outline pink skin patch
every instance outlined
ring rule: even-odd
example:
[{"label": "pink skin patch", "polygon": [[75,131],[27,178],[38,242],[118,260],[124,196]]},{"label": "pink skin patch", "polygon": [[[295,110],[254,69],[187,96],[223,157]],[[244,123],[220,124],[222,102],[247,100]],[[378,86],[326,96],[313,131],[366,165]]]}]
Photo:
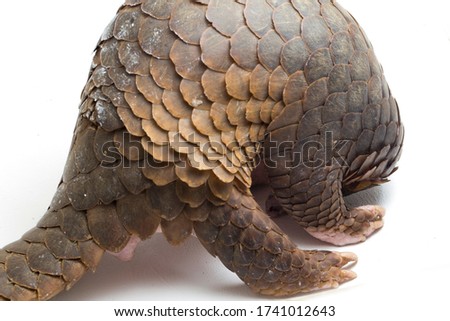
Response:
[{"label": "pink skin patch", "polygon": [[354,209],[365,213],[367,221],[363,223],[365,226],[362,230],[355,234],[351,235],[347,233],[339,231],[339,227],[335,227],[327,230],[319,230],[310,228],[306,228],[306,231],[314,237],[322,241],[338,246],[343,246],[362,242],[366,240],[368,236],[372,234],[383,226],[382,218],[384,217],[385,213],[385,209],[379,206],[371,205],[366,205]]},{"label": "pink skin patch", "polygon": [[125,247],[124,249],[117,253],[107,251],[114,256],[123,261],[129,261],[133,258],[135,250],[137,246],[141,241],[139,237],[135,235],[132,235],[129,241]]}]

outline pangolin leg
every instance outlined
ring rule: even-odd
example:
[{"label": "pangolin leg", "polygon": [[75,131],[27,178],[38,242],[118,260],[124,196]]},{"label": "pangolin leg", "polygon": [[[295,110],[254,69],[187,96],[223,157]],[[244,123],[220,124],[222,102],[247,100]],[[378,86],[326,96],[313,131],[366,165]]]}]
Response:
[{"label": "pangolin leg", "polygon": [[299,249],[295,245],[261,209],[251,195],[245,195],[234,189],[226,204],[214,208],[206,221],[194,223],[195,233],[208,251],[219,258],[227,268],[234,272],[255,292],[266,295],[279,296],[284,296],[321,289],[336,287],[340,284],[355,278],[355,273],[344,268],[348,264],[356,261],[356,256],[351,253],[343,253],[324,251],[303,251]]},{"label": "pangolin leg", "polygon": [[298,204],[291,207],[290,212],[297,221],[313,236],[323,241],[331,243],[339,246],[361,242],[365,241],[367,237],[384,225],[382,219],[385,212],[381,206],[369,205],[353,208],[348,208],[345,204],[342,192],[342,168],[331,167],[322,167],[312,171],[312,175],[305,180],[293,185],[294,203]]},{"label": "pangolin leg", "polygon": [[71,288],[88,270],[94,271],[105,251],[117,253],[124,259],[129,259],[132,253],[132,248],[138,239],[148,239],[156,230],[162,219],[151,209],[146,192],[153,184],[143,176],[137,157],[135,161],[130,161],[132,149],[123,147],[130,145],[121,131],[109,133],[80,117],[77,124],[72,145],[61,183],[46,214],[33,229],[23,235],[21,239],[8,245],[0,250],[0,298],[11,300],[48,300],[63,290]]},{"label": "pangolin leg", "polygon": [[95,270],[104,252],[93,240],[89,231],[85,212],[76,210],[71,206],[55,211],[49,211],[40,221],[37,226],[23,235],[21,239],[4,247],[0,252],[0,298],[10,300],[48,300],[63,290],[69,288],[82,277],[87,270]]}]

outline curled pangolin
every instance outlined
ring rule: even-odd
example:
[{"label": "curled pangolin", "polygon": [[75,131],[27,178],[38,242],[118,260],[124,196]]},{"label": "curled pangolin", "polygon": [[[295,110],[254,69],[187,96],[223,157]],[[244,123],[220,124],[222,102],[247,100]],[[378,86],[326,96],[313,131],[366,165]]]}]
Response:
[{"label": "curled pangolin", "polygon": [[127,259],[139,240],[149,239],[160,227],[170,244],[179,244],[194,232],[204,247],[257,293],[274,296],[283,296],[334,287],[356,276],[345,267],[357,258],[351,253],[300,250],[270,218],[252,196],[252,182],[271,186],[278,207],[290,215],[310,234],[322,240],[338,245],[360,242],[382,226],[383,209],[377,206],[347,207],[342,196],[384,182],[393,171],[400,156],[404,133],[397,107],[369,41],[353,17],[333,0],[126,0],[98,43],[88,81],[84,89],[72,144],[61,182],[47,212],[34,228],[0,251],[0,300],[45,300],[72,286],[88,271],[95,270],[105,250]]}]

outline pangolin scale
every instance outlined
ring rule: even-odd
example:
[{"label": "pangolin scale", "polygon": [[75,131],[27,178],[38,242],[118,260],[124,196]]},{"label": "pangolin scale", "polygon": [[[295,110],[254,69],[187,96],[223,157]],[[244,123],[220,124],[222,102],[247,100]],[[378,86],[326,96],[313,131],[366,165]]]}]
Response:
[{"label": "pangolin scale", "polygon": [[255,292],[271,296],[286,296],[334,287],[355,277],[355,273],[345,268],[357,258],[351,253],[300,250],[272,220],[253,197],[251,187],[258,183],[271,187],[276,205],[292,217],[310,234],[322,240],[338,245],[360,242],[382,226],[383,208],[370,205],[348,209],[342,195],[383,183],[394,170],[401,153],[404,133],[397,106],[369,41],[355,19],[334,0],[126,0],[100,38],[82,97],[70,152],[60,184],[48,210],[38,224],[19,239],[0,250],[0,300],[46,300],[71,287],[89,270],[94,271],[105,250],[127,259],[140,239],[148,239],[160,228],[169,242],[177,246],[194,232],[204,247]]}]

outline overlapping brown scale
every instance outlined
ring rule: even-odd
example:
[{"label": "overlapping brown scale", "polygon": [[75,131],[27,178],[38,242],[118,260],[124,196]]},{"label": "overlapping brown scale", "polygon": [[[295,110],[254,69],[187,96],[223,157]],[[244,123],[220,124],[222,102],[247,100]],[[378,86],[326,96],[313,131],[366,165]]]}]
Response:
[{"label": "overlapping brown scale", "polygon": [[6,258],[5,267],[7,276],[9,280],[23,287],[30,289],[37,289],[37,274],[30,270],[26,257],[23,255],[13,254],[9,254]]},{"label": "overlapping brown scale", "polygon": [[275,101],[279,101],[283,99],[283,92],[285,88],[288,78],[288,76],[284,70],[282,66],[278,66],[273,72],[270,77],[269,84],[269,96]]},{"label": "overlapping brown scale", "polygon": [[23,240],[19,240],[5,246],[3,249],[8,252],[12,253],[21,254],[25,255],[28,251],[28,249],[30,245],[31,244]]},{"label": "overlapping brown scale", "polygon": [[380,117],[381,113],[380,106],[378,105],[369,105],[364,109],[362,119],[363,124],[363,128],[375,131],[378,126],[380,123]]},{"label": "overlapping brown scale", "polygon": [[205,17],[206,11],[206,7],[201,5],[195,4],[189,1],[184,1],[175,6],[172,11],[169,25],[172,31],[178,35],[184,42],[191,44],[199,44],[202,33],[209,27],[209,24]]},{"label": "overlapping brown scale", "polygon": [[383,97],[382,80],[379,76],[376,75],[371,77],[368,84],[369,96],[369,103],[372,104],[377,104],[381,103]]},{"label": "overlapping brown scale", "polygon": [[168,59],[171,48],[173,44],[177,37],[170,29],[168,20],[159,20],[149,17],[143,19],[142,27],[139,30],[139,36],[138,34],[139,43],[141,47],[146,53],[151,55],[156,58],[163,59]]},{"label": "overlapping brown scale", "polygon": [[273,120],[278,117],[281,112],[282,112],[285,107],[284,103],[282,101],[278,101],[273,107],[271,113],[271,120]]},{"label": "overlapping brown scale", "polygon": [[320,3],[316,0],[291,0],[291,1],[293,5],[299,12],[303,17],[306,17],[314,15],[319,15],[320,13]]},{"label": "overlapping brown scale", "polygon": [[343,121],[343,125],[342,134],[344,139],[355,140],[358,138],[359,134],[362,130],[361,114],[359,113],[348,113],[344,116]]},{"label": "overlapping brown scale", "polygon": [[118,49],[120,61],[125,68],[127,72],[132,74],[144,76],[148,76],[150,72],[149,68],[150,66],[150,56],[144,53],[137,42],[121,42]]},{"label": "overlapping brown scale", "polygon": [[[102,167],[103,166],[113,165],[115,162],[120,160],[120,156],[114,143],[114,133],[105,131],[98,127],[94,140],[94,150],[97,158],[101,163]],[[67,186],[64,187],[67,188]]]},{"label": "overlapping brown scale", "polygon": [[208,110],[194,109],[192,112],[192,117],[191,115],[192,122],[196,129],[202,134],[209,137],[210,136],[219,135],[220,133],[216,127],[214,125],[213,120]]},{"label": "overlapping brown scale", "polygon": [[350,66],[343,64],[338,64],[333,67],[329,75],[328,84],[328,88],[330,93],[343,92],[347,91],[352,81],[350,71]]},{"label": "overlapping brown scale", "polygon": [[118,177],[115,169],[111,169],[99,167],[92,173],[93,177],[95,192],[99,200],[104,204],[110,204],[114,201],[126,195],[127,193],[126,189],[121,183]]},{"label": "overlapping brown scale", "polygon": [[71,152],[74,154],[74,163],[79,173],[85,174],[90,172],[98,166],[99,162],[95,154],[94,149],[94,138],[96,133],[95,129],[88,127],[76,137],[76,140],[73,148]]},{"label": "overlapping brown scale", "polygon": [[210,171],[203,171],[195,168],[186,162],[177,164],[175,168],[176,176],[189,186],[195,188],[199,187],[205,184],[208,179],[210,175]]},{"label": "overlapping brown scale", "polygon": [[221,133],[220,133],[216,135],[209,136],[209,141],[210,139],[211,146],[215,152],[216,152],[220,155],[225,155],[229,152],[226,147],[223,143],[221,139]]},{"label": "overlapping brown scale", "polygon": [[138,117],[143,119],[148,120],[152,119],[152,105],[142,94],[138,93],[137,94],[125,93],[125,99],[130,107],[134,115]]},{"label": "overlapping brown scale", "polygon": [[172,163],[155,161],[150,159],[148,162],[145,162],[145,166],[142,170],[143,175],[153,183],[158,186],[163,186],[168,184],[176,180],[177,176],[175,173],[175,165]]},{"label": "overlapping brown scale", "polygon": [[380,124],[388,125],[391,119],[391,110],[389,102],[389,100],[384,98],[381,104],[381,109]]},{"label": "overlapping brown scale", "polygon": [[67,194],[70,201],[73,207],[77,210],[84,210],[92,208],[96,206],[98,202],[95,192],[95,188],[92,180],[89,175],[79,175],[74,179],[67,183]]},{"label": "overlapping brown scale", "polygon": [[293,74],[289,76],[283,94],[283,100],[286,105],[302,100],[306,91],[308,87],[308,83],[307,82],[303,71],[298,71]]},{"label": "overlapping brown scale", "polygon": [[78,260],[64,260],[62,263],[62,277],[63,277],[66,284],[65,288],[67,290],[71,289],[74,284],[79,281],[86,271],[87,270],[83,263],[82,263]]},{"label": "overlapping brown scale", "polygon": [[[176,191],[177,195],[181,201],[189,205],[190,208],[197,208],[201,206],[206,200],[206,185],[202,185],[196,188],[192,188],[187,184],[179,180],[176,183]],[[190,213],[194,215],[194,213]]]},{"label": "overlapping brown scale", "polygon": [[76,211],[70,206],[61,210],[62,218],[61,229],[66,237],[70,240],[75,241],[85,241],[91,238],[87,223],[86,214],[85,212]]},{"label": "overlapping brown scale", "polygon": [[297,133],[297,137],[298,141],[300,141],[308,137],[319,134],[320,130],[322,126],[321,116],[321,112],[320,108],[315,108],[306,112],[303,116],[299,124]]},{"label": "overlapping brown scale", "polygon": [[350,84],[348,89],[347,98],[347,110],[350,112],[362,112],[365,107],[368,103],[368,87],[366,81],[355,81]]},{"label": "overlapping brown scale", "polygon": [[280,55],[284,42],[280,36],[273,30],[270,30],[261,38],[258,44],[258,57],[260,62],[264,67],[270,71],[273,71],[280,63]]},{"label": "overlapping brown scale", "polygon": [[47,229],[46,232],[45,245],[56,258],[65,260],[72,259],[80,259],[80,254],[79,249],[77,243],[70,241],[65,235],[59,228],[55,228],[51,229]]},{"label": "overlapping brown scale", "polygon": [[250,83],[250,72],[247,71],[239,67],[234,63],[229,69],[226,74],[225,83],[226,81],[226,88],[229,95],[239,100],[245,101],[249,99],[251,95],[249,87]]},{"label": "overlapping brown scale", "polygon": [[382,73],[383,73],[381,66],[377,59],[373,50],[374,49],[370,49],[368,52],[369,62],[371,70],[372,75],[376,75],[382,77]]},{"label": "overlapping brown scale", "polygon": [[250,91],[254,97],[260,100],[264,101],[268,96],[268,91],[270,75],[269,71],[261,65],[257,65],[253,71],[250,78]]},{"label": "overlapping brown scale", "polygon": [[231,124],[236,126],[239,125],[244,125],[248,124],[248,123],[245,117],[246,109],[246,103],[247,102],[234,99],[232,99],[227,106],[226,110],[226,114],[230,123]]},{"label": "overlapping brown scale", "polygon": [[206,221],[210,213],[213,209],[213,205],[209,202],[205,200],[199,207],[191,208],[190,206],[186,206],[184,210],[185,215],[192,221],[193,221],[195,225],[195,222],[202,222]]},{"label": "overlapping brown scale", "polygon": [[385,138],[386,134],[387,128],[383,123],[382,125],[380,125],[376,128],[371,146],[371,151],[377,151],[383,148]]},{"label": "overlapping brown scale", "polygon": [[184,99],[188,104],[196,109],[203,110],[210,110],[211,106],[211,102],[207,99],[204,93],[203,88],[200,82],[197,82],[189,80],[183,79],[180,85],[180,91]]},{"label": "overlapping brown scale", "polygon": [[118,252],[124,248],[130,239],[130,235],[122,225],[117,213],[115,205],[100,205],[87,211],[88,226],[94,240],[104,249],[113,252]]},{"label": "overlapping brown scale", "polygon": [[65,284],[62,278],[60,277],[51,276],[43,274],[38,275],[38,287],[37,289],[39,300],[48,300],[54,296],[55,295],[64,290],[65,286]]},{"label": "overlapping brown scale", "polygon": [[225,74],[218,72],[213,71],[208,69],[203,75],[202,80],[202,85],[204,89],[204,92],[206,96],[210,101],[225,104],[227,104],[229,100],[229,96],[226,90]]},{"label": "overlapping brown scale", "polygon": [[235,177],[233,173],[229,170],[231,167],[222,165],[223,166],[218,166],[215,168],[213,170],[214,175],[220,180],[225,183],[230,183],[234,181]]},{"label": "overlapping brown scale", "polygon": [[191,118],[184,118],[179,120],[178,127],[178,131],[184,139],[198,146],[200,146],[209,143],[209,141],[208,137],[201,134],[197,131],[193,123]]},{"label": "overlapping brown scale", "polygon": [[91,78],[93,82],[96,87],[105,86],[109,86],[113,84],[113,82],[109,76],[108,75],[107,68],[104,66],[100,66],[96,67],[91,76]]},{"label": "overlapping brown scale", "polygon": [[192,107],[187,104],[184,100],[180,92],[176,91],[171,91],[165,90],[162,98],[164,106],[170,114],[174,117],[179,119],[182,118],[189,118],[192,112]]},{"label": "overlapping brown scale", "polygon": [[[289,126],[296,125],[293,127],[297,128],[298,123],[302,116],[303,115],[302,104],[299,100],[296,102],[286,106],[274,121],[269,125],[269,129],[272,134],[276,137],[280,134],[276,133],[278,129],[283,129],[285,134],[290,131]],[[286,137],[293,136],[291,135],[286,135]]]},{"label": "overlapping brown scale", "polygon": [[366,154],[367,155],[369,153],[371,144],[374,136],[374,132],[370,130],[366,129],[363,129],[355,143],[355,147],[357,155],[362,155]]},{"label": "overlapping brown scale", "polygon": [[141,6],[142,11],[157,19],[169,19],[170,17],[171,12],[175,5],[178,1],[176,0],[144,0]]},{"label": "overlapping brown scale", "polygon": [[[192,153],[198,147],[197,143],[192,143],[184,138],[181,133],[177,132],[169,132],[168,134],[169,144],[171,149],[172,149],[180,154],[184,154],[184,155]],[[190,140],[195,141],[194,137],[190,137]]]},{"label": "overlapping brown scale", "polygon": [[178,119],[171,115],[164,106],[160,105],[153,105],[152,110],[152,115],[154,120],[158,125],[161,128],[167,131],[167,132],[172,131],[174,131],[172,132],[178,131]]},{"label": "overlapping brown scale", "polygon": [[327,3],[322,5],[321,10],[321,14],[324,18],[327,24],[334,34],[335,33],[347,30],[348,24],[346,20],[339,10],[336,8],[334,4],[330,3]]},{"label": "overlapping brown scale", "polygon": [[258,124],[262,123],[261,122],[260,116],[260,112],[263,102],[264,101],[261,101],[252,97],[249,101],[246,106],[245,114],[245,118],[250,122]]},{"label": "overlapping brown scale", "polygon": [[29,266],[32,271],[57,276],[62,274],[61,261],[54,256],[47,247],[43,244],[31,244],[29,248],[26,256]]},{"label": "overlapping brown scale", "polygon": [[142,127],[148,137],[150,138],[151,142],[160,145],[168,144],[169,140],[168,132],[159,127],[155,121],[153,120],[143,120],[142,123]]},{"label": "overlapping brown scale", "polygon": [[107,41],[106,41],[101,44],[99,52],[100,52],[100,57],[101,65],[108,68],[117,68],[122,66],[119,57],[118,52],[119,42],[115,39],[111,39]]},{"label": "overlapping brown scale", "polygon": [[205,67],[201,60],[201,50],[199,46],[191,45],[187,44],[180,40],[176,40],[170,52],[170,58],[173,62],[175,64],[175,68],[178,74],[184,78],[194,81],[201,81],[201,78],[205,70]]},{"label": "overlapping brown scale", "polygon": [[108,97],[111,103],[116,107],[122,107],[127,108],[129,107],[124,97],[124,92],[121,91],[117,89],[115,85],[110,85],[112,86],[105,86],[101,87],[101,90],[104,95]]},{"label": "overlapping brown scale", "polygon": [[284,3],[276,8],[273,13],[273,22],[275,29],[279,34],[286,42],[296,37],[300,37],[300,30],[302,18],[290,3]]},{"label": "overlapping brown scale", "polygon": [[122,108],[117,108],[117,112],[119,116],[126,128],[132,135],[136,136],[141,137],[145,135],[145,133],[142,128],[141,121],[141,119],[135,116],[131,110],[132,109]]},{"label": "overlapping brown scale", "polygon": [[271,6],[265,1],[253,0],[247,0],[245,7],[244,14],[246,21],[247,26],[260,38],[264,36],[272,27],[272,16],[273,10]]},{"label": "overlapping brown scale", "polygon": [[[38,222],[39,227],[35,227],[30,230],[27,232],[22,236],[22,240],[32,243],[44,243],[45,235],[45,226],[47,222],[52,221],[48,216],[52,216],[56,213],[51,212],[47,212],[45,216]],[[47,216],[45,219],[43,218]],[[40,227],[42,224],[42,228]],[[54,215],[57,216],[58,218],[58,215]]]},{"label": "overlapping brown scale", "polygon": [[[332,35],[330,30],[322,17],[313,15],[314,16],[308,16],[303,19],[301,29],[302,33],[302,37],[308,47],[313,51],[323,48],[327,48],[329,47]],[[315,3],[317,1],[313,0]]]},{"label": "overlapping brown scale", "polygon": [[137,88],[141,94],[145,97],[145,99],[152,103],[157,104],[161,104],[162,99],[163,89],[157,85],[153,78],[154,77],[141,76],[137,76],[136,79],[136,84]]},{"label": "overlapping brown scale", "polygon": [[150,71],[153,78],[157,85],[162,88],[173,91],[177,91],[180,85],[181,78],[176,72],[174,64],[169,60],[160,59],[156,59],[152,58],[150,65]]},{"label": "overlapping brown scale", "polygon": [[251,71],[257,66],[258,62],[257,51],[258,39],[255,35],[247,26],[242,26],[231,38],[231,48],[230,53],[235,62],[241,67],[249,71]]},{"label": "overlapping brown scale", "polygon": [[236,140],[240,146],[244,147],[248,147],[249,145],[249,131],[251,124],[247,124],[245,125],[236,127],[235,136]]},{"label": "overlapping brown scale", "polygon": [[138,34],[142,23],[143,17],[141,10],[137,8],[122,8],[118,13],[114,25],[113,34],[116,39],[134,42],[138,40]]},{"label": "overlapping brown scale", "polygon": [[166,145],[158,145],[151,142],[147,137],[143,137],[142,140],[142,145],[145,151],[152,155],[155,160],[160,162],[164,162],[164,163],[168,162],[172,163],[173,162],[179,161],[180,158],[177,152],[173,150],[170,146]]},{"label": "overlapping brown scale", "polygon": [[125,92],[133,93],[137,93],[136,82],[135,77],[134,75],[130,75],[125,69],[126,68],[112,68],[108,70],[108,74],[109,76],[113,81],[118,90]]},{"label": "overlapping brown scale", "polygon": [[260,133],[261,129],[263,126],[259,124],[253,124],[250,126],[249,133],[249,137],[252,142],[258,142],[262,140],[264,138],[260,136]]},{"label": "overlapping brown scale", "polygon": [[331,41],[330,50],[331,54],[333,58],[334,64],[349,64],[350,60],[353,55],[354,51],[353,45],[349,34],[346,32],[341,32],[334,34]]},{"label": "overlapping brown scale", "polygon": [[213,28],[211,26],[203,33],[200,41],[201,51],[202,53],[201,58],[204,64],[213,70],[221,72],[226,72],[233,62],[230,53],[230,39],[224,36]]},{"label": "overlapping brown scale", "polygon": [[183,209],[186,204],[179,200],[176,194],[176,183],[174,182],[164,186],[154,186],[147,190],[146,194],[149,205],[152,210],[155,214],[159,216],[163,219],[169,221],[173,220],[181,214]]},{"label": "overlapping brown scale", "polygon": [[349,31],[355,50],[360,51],[366,51],[370,48],[370,44],[366,42],[366,39],[364,35],[359,27],[356,23],[351,23],[349,26]]},{"label": "overlapping brown scale", "polygon": [[214,160],[209,160],[207,156],[200,151],[199,148],[195,148],[192,153],[187,154],[191,166],[202,171],[207,171],[213,169],[218,166],[220,166],[218,162]]},{"label": "overlapping brown scale", "polygon": [[[151,181],[144,177],[142,170],[144,164],[140,162],[131,162],[126,166],[122,166],[116,169],[117,170],[117,174],[123,186],[131,193],[136,195],[140,193],[146,189],[150,188],[152,185]],[[148,156],[147,154],[145,160],[147,160]]]},{"label": "overlapping brown scale", "polygon": [[81,260],[90,270],[95,271],[102,257],[105,250],[103,249],[92,240],[91,240],[83,242],[79,242],[78,244],[80,248],[81,258]]},{"label": "overlapping brown scale", "polygon": [[193,225],[191,220],[183,213],[173,220],[171,221],[162,220],[161,224],[161,228],[164,235],[169,243],[173,245],[179,245],[191,235],[193,230]]},{"label": "overlapping brown scale", "polygon": [[118,129],[123,127],[123,123],[118,114],[117,115],[117,110],[115,106],[109,102],[104,101],[100,100],[95,103],[95,108],[94,113],[91,117],[100,127],[106,131],[110,132]]},{"label": "overlapping brown scale", "polygon": [[124,227],[130,234],[138,236],[141,240],[147,239],[155,233],[160,223],[160,218],[152,209],[147,199],[146,193],[145,192],[138,195],[129,195],[117,201],[117,214]]},{"label": "overlapping brown scale", "polygon": [[368,81],[371,76],[371,70],[367,54],[364,52],[356,51],[350,61],[351,69],[351,76],[353,81]]},{"label": "overlapping brown scale", "polygon": [[208,6],[206,14],[206,18],[213,24],[214,28],[224,35],[231,37],[241,26],[245,25],[244,16],[244,12],[243,14],[244,7],[240,4],[232,0],[210,0]]},{"label": "overlapping brown scale", "polygon": [[330,52],[328,48],[319,49],[312,53],[306,63],[304,70],[305,75],[306,79],[310,84],[323,77],[328,77],[333,67],[333,63]]},{"label": "overlapping brown scale", "polygon": [[271,119],[272,111],[273,109],[276,104],[277,103],[270,98],[269,98],[267,99],[266,99],[261,107],[260,116],[260,117],[263,122],[267,124],[271,122],[272,118]]}]

